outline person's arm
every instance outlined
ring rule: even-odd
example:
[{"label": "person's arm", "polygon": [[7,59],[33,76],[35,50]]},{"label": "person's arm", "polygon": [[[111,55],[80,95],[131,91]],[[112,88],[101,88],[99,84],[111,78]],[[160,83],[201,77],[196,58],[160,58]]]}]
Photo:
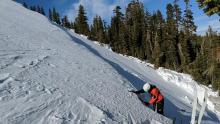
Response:
[{"label": "person's arm", "polygon": [[150,104],[147,102],[139,98],[139,99],[145,106],[149,106]]},{"label": "person's arm", "polygon": [[150,103],[151,105],[155,103],[157,98],[155,98],[157,97],[153,95],[149,101],[149,105]]},{"label": "person's arm", "polygon": [[129,92],[132,92],[136,94],[145,93],[145,92],[142,88],[141,90],[135,91],[133,90]]}]

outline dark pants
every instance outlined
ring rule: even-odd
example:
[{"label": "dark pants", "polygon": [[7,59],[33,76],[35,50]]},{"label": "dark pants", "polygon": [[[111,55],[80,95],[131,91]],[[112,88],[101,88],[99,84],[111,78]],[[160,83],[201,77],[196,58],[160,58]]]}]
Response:
[{"label": "dark pants", "polygon": [[164,110],[164,100],[163,100],[159,102],[157,102],[154,104],[153,105],[153,110],[157,112],[158,113],[163,115],[164,113],[163,108]]}]

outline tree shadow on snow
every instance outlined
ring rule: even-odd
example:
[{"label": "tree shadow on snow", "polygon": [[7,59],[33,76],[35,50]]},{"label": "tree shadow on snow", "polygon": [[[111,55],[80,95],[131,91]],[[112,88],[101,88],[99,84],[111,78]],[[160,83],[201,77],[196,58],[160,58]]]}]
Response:
[{"label": "tree shadow on snow", "polygon": [[167,117],[172,119],[173,120],[175,124],[190,124],[191,116],[191,111],[190,113],[182,110],[180,110],[180,108],[173,104],[170,100],[165,97],[164,104],[164,113]]},{"label": "tree shadow on snow", "polygon": [[[140,89],[145,83],[146,82],[131,73],[125,70],[118,64],[102,56],[95,48],[91,47],[91,46],[80,39],[76,37],[75,37],[66,29],[53,23],[50,23],[58,27],[64,31],[74,42],[85,47],[89,50],[95,55],[102,59],[113,67],[119,74],[132,83],[132,84],[136,89]],[[191,112],[185,112],[180,110],[176,105],[172,103],[169,99],[165,98],[165,116],[171,119],[175,120],[175,124],[189,124],[190,122],[191,116]],[[205,120],[212,120],[216,122],[219,122],[218,118],[215,114],[208,112],[208,115],[210,115],[202,118]],[[150,81],[152,80],[148,79],[146,80]]]},{"label": "tree shadow on snow", "polygon": [[220,124],[220,120],[219,119],[216,115],[216,114],[211,111],[206,109],[206,112],[208,113],[205,113],[202,119],[202,120],[207,121],[212,121],[210,120],[217,122],[219,124]]}]

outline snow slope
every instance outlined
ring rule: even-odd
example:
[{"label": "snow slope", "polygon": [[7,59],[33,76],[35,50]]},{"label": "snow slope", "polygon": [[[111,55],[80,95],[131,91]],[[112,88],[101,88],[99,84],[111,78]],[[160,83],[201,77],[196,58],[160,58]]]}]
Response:
[{"label": "snow slope", "polygon": [[[27,124],[36,123],[66,124],[71,123],[77,124],[85,123],[89,124],[106,123],[110,124],[115,123],[133,124],[138,123],[160,123],[167,124],[172,123],[171,119],[175,119],[177,123],[189,124],[191,113],[191,103],[193,96],[182,88],[167,81],[155,70],[151,67],[147,66],[143,63],[139,63],[128,58],[117,54],[102,47],[71,31],[61,28],[54,24],[49,22],[46,18],[39,14],[28,10],[24,8],[19,4],[8,0],[1,0],[0,3],[0,88],[0,123],[4,124],[8,123],[12,124],[23,123]],[[128,90],[135,88],[140,89],[145,81],[150,81],[160,88],[165,97],[165,117],[154,112],[141,104],[135,95],[129,93]],[[205,124],[212,123],[210,124],[220,123],[219,117],[207,108],[203,123]]]},{"label": "snow slope", "polygon": [[162,122],[168,124],[172,122],[171,120],[155,113],[141,104],[136,97],[128,92],[131,86],[128,80],[115,69],[118,65],[118,69],[122,69],[118,64],[104,57],[94,48],[86,43],[89,41],[82,41],[76,37],[76,34],[70,34],[64,29],[60,28],[54,24],[50,23],[45,17],[35,12],[30,11],[24,8],[20,5],[12,1],[6,0],[0,0],[0,7],[0,59],[0,123],[4,124],[8,123],[16,124],[47,123],[56,124],[79,123],[77,124],[85,123],[89,124],[106,123],[112,124],[113,123],[153,123]]}]

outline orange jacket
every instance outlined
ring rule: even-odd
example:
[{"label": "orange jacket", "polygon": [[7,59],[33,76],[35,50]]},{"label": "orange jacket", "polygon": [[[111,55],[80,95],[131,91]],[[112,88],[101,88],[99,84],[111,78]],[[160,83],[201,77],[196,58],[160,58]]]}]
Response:
[{"label": "orange jacket", "polygon": [[150,92],[149,92],[151,96],[151,99],[149,100],[149,104],[155,104],[157,102],[161,102],[164,98],[162,94],[160,92],[158,88],[154,87],[153,90],[152,88]]}]

